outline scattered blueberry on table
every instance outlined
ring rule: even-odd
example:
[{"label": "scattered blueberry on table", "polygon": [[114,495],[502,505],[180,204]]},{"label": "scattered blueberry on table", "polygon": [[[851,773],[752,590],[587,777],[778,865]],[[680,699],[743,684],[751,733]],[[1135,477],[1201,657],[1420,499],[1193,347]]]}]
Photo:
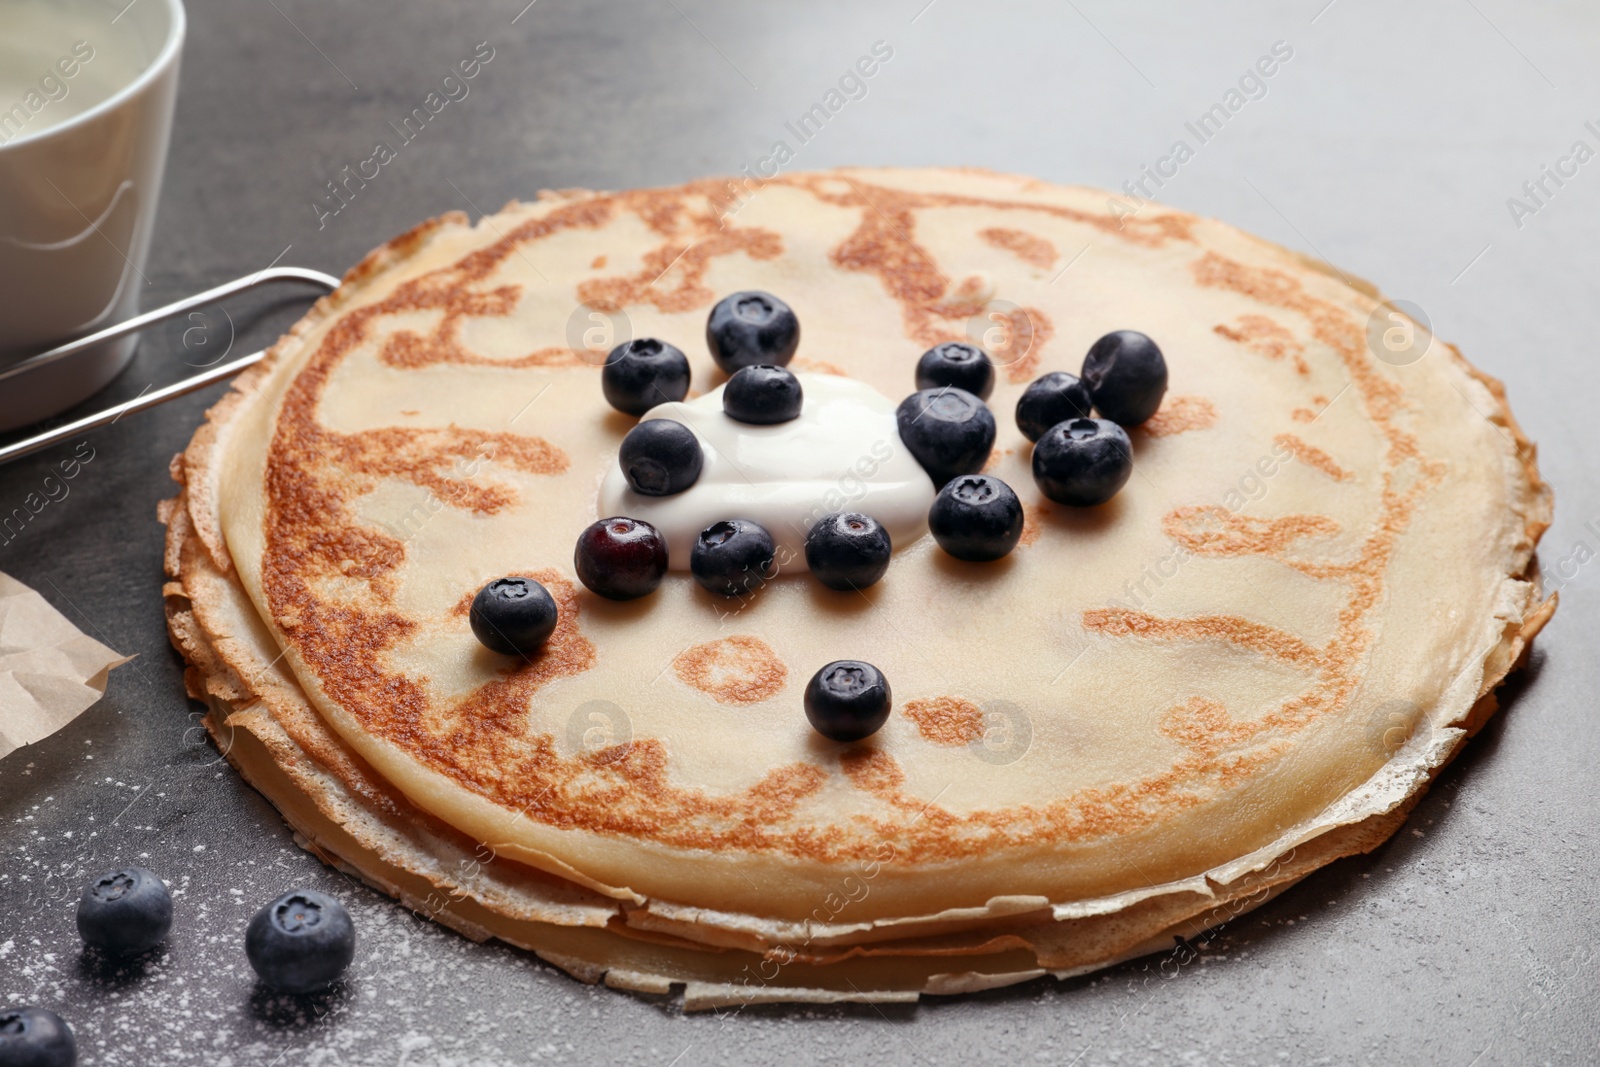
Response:
[{"label": "scattered blueberry on table", "polygon": [[961,475],[946,484],[936,497],[930,509],[928,520],[930,532],[943,550],[955,558],[971,562],[990,562],[1008,555],[1019,542],[1024,527],[1024,517],[1021,503],[1015,492],[1003,481],[990,475]]},{"label": "scattered blueberry on table", "polygon": [[62,1017],[49,1009],[28,1006],[0,1010],[0,1067],[73,1067],[78,1062],[73,1032]]},{"label": "scattered blueberry on table", "polygon": [[919,390],[944,387],[960,388],[985,400],[991,395],[995,382],[994,367],[988,355],[979,347],[963,342],[946,342],[929,349],[920,357],[916,366],[916,385]]},{"label": "scattered blueberry on table", "polygon": [[84,888],[77,907],[76,921],[82,940],[112,956],[132,956],[148,951],[165,940],[171,928],[173,916],[172,896],[165,883],[151,871],[138,867],[126,867],[108,871]]},{"label": "scattered blueberry on table", "polygon": [[598,595],[615,600],[630,600],[648,595],[658,588],[667,570],[669,559],[667,541],[651,523],[616,515],[593,523],[580,534],[574,553],[575,570],[581,582]]},{"label": "scattered blueberry on table", "polygon": [[733,294],[718,302],[709,313],[706,330],[706,342],[711,355],[719,368],[730,375],[747,366],[766,364],[781,366],[788,365],[798,347],[800,335],[799,322],[791,308],[783,301],[768,293],[757,291],[741,291]]},{"label": "scattered blueberry on table", "polygon": [[699,534],[691,550],[690,573],[700,585],[712,593],[730,597],[757,590],[772,574],[776,554],[775,543],[767,530],[755,522],[741,519],[730,519],[714,523]]},{"label": "scattered blueberry on table", "polygon": [[354,958],[355,930],[349,913],[338,900],[315,890],[304,889],[285,894],[259,910],[247,926],[245,947],[248,960],[262,982],[280,991],[293,994],[313,993],[330,985],[342,975]]},{"label": "scattered blueberry on table", "polygon": [[829,663],[820,669],[807,684],[803,699],[806,716],[815,730],[831,740],[848,743],[864,739],[879,730],[887,720],[892,706],[892,692],[888,682],[877,668],[868,663],[854,660],[841,660]]},{"label": "scattered blueberry on table", "polygon": [[1130,438],[1122,427],[1109,419],[1080,418],[1058,424],[1038,440],[1032,454],[1032,468],[1035,482],[1046,497],[1058,503],[1076,507],[1096,506],[1110,500],[1130,478],[1133,468]]},{"label": "scattered blueberry on table", "polygon": [[469,611],[469,623],[474,634],[482,644],[493,651],[507,655],[530,655],[541,647],[557,627],[559,611],[553,598],[540,582],[520,577],[505,577],[489,581],[475,596]]},{"label": "scattered blueberry on table", "polygon": [[1082,378],[1100,415],[1123,426],[1133,426],[1144,422],[1158,411],[1167,387],[1168,373],[1161,349],[1145,334],[1130,330],[1119,330],[1104,335],[1091,346],[1083,363]]},{"label": "scattered blueberry on table", "polygon": [[674,346],[653,338],[638,338],[620,344],[611,350],[602,369],[602,391],[607,401],[616,409],[630,415],[639,416],[661,403],[684,400],[690,384],[690,366],[684,353]]},{"label": "scattered blueberry on table", "polygon": [[939,487],[959,474],[975,473],[987,462],[996,436],[996,423],[990,410],[977,395],[954,386],[919,390],[908,397],[897,407],[896,418],[900,439]]},{"label": "scattered blueberry on table", "polygon": [[1018,401],[1015,416],[1018,427],[1029,441],[1037,442],[1050,428],[1064,421],[1091,416],[1093,402],[1087,387],[1078,377],[1066,372],[1057,371],[1043,375],[1029,384]]},{"label": "scattered blueberry on table", "polygon": [[630,488],[644,496],[671,496],[690,488],[698,479],[704,463],[704,454],[698,437],[685,424],[669,419],[651,419],[636,426],[624,437],[619,452],[619,463]]},{"label": "scattered blueberry on table", "polygon": [[724,387],[722,397],[725,414],[739,422],[755,425],[773,425],[790,421],[800,416],[803,400],[803,390],[798,378],[784,367],[768,364],[758,364],[741,368],[732,375]]},{"label": "scattered blueberry on table", "polygon": [[813,524],[807,534],[804,551],[808,567],[822,584],[835,590],[848,591],[866,588],[881,579],[887,570],[892,552],[891,536],[876,519],[861,513],[847,512],[827,515]]}]

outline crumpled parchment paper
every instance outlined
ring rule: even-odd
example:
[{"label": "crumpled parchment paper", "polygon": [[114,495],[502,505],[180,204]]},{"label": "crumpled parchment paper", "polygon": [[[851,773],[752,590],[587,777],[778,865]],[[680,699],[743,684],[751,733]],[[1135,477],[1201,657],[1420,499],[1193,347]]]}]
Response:
[{"label": "crumpled parchment paper", "polygon": [[110,669],[130,660],[83,633],[31,588],[0,572],[0,759],[24,745],[39,741],[62,728],[103,696]]}]

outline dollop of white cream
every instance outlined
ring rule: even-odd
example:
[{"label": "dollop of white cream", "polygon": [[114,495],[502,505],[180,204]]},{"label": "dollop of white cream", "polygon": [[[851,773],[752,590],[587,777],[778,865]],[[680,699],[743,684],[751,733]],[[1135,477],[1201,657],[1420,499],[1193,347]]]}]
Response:
[{"label": "dollop of white cream", "polygon": [[614,461],[602,482],[598,504],[600,517],[626,516],[653,524],[667,538],[670,569],[688,571],[692,545],[700,532],[720,520],[745,519],[762,525],[774,539],[779,571],[807,570],[803,543],[812,524],[830,513],[864,512],[885,526],[897,551],[923,535],[935,491],[931,479],[901,442],[895,418],[896,403],[861,381],[833,375],[797,373],[803,392],[802,413],[790,422],[767,426],[740,423],[723,413],[722,386],[694,400],[657,405],[640,420],[671,418],[689,427],[700,440],[705,460],[698,482],[680,494],[658,497],[635,493]]}]

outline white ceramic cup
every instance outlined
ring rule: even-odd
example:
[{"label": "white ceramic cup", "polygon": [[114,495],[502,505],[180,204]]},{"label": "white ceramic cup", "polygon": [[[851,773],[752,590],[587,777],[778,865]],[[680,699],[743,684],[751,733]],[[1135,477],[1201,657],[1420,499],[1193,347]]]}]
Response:
[{"label": "white ceramic cup", "polygon": [[[179,0],[0,0],[0,368],[136,314],[169,141],[186,17]],[[26,425],[75,405],[110,382],[131,360],[138,338],[130,335],[0,383],[0,431]]]}]

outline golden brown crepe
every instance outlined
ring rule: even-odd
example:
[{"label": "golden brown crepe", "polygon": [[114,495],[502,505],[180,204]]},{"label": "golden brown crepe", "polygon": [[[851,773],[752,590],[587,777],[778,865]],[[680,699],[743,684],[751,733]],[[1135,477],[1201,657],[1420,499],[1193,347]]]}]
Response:
[{"label": "golden brown crepe", "polygon": [[[185,488],[169,513],[169,617],[224,750],[318,851],[455,927],[525,945],[581,976],[650,990],[685,981],[694,1006],[772,999],[904,997],[1084,971],[1222,920],[1327,861],[1380,842],[1493,705],[1492,692],[1550,614],[1531,561],[1551,500],[1500,388],[1423,330],[1411,359],[1369,343],[1369,323],[1393,325],[1374,290],[1219,223],[1153,207],[1120,219],[1103,194],[982,171],[855,170],[788,176],[741,197],[723,181],[617,194],[560,193],[480,221],[447,215],[391,242],[350,273],[215,410],[173,470]],[[991,404],[1001,428],[989,469],[1019,491],[1029,519],[1022,546],[1001,564],[959,564],[926,539],[899,547],[885,580],[861,594],[830,593],[804,573],[779,577],[748,602],[721,602],[677,571],[645,601],[605,602],[576,583],[571,551],[629,420],[606,407],[585,329],[608,322],[689,352],[697,392],[720,381],[701,342],[708,307],[728,291],[774,291],[801,317],[800,368],[848,375],[898,399],[923,348],[947,339],[984,341],[1002,370]],[[1134,434],[1135,476],[1111,504],[1078,512],[1041,499],[1010,412],[1026,382],[1049,370],[1076,371],[1089,342],[1113,328],[1142,329],[1163,345],[1172,383],[1161,412]],[[869,659],[890,677],[898,704],[888,726],[864,743],[842,747],[813,733],[799,706],[804,680],[829,659]],[[539,577],[562,605],[562,622],[543,655],[518,664],[480,648],[466,626],[465,604],[484,581],[507,572]]]}]

